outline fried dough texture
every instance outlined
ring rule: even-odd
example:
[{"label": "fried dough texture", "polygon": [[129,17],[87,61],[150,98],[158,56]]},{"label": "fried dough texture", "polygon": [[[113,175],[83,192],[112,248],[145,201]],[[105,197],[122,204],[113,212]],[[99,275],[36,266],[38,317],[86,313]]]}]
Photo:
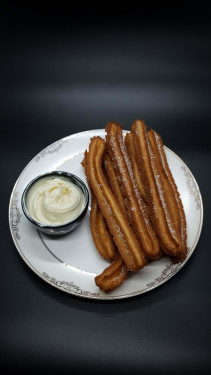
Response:
[{"label": "fried dough texture", "polygon": [[135,147],[134,146],[132,133],[130,132],[131,133],[127,133],[125,137],[125,143],[128,153],[131,163],[134,175],[135,178],[140,192],[142,197],[146,204],[146,193],[144,187],[143,179],[141,175],[141,172],[138,167],[137,162],[135,151]]},{"label": "fried dough texture", "polygon": [[95,282],[96,284],[102,291],[107,292],[112,291],[123,283],[127,276],[129,271],[124,262],[120,254],[117,254],[117,256],[115,260],[99,275],[95,277]]},{"label": "fried dough texture", "polygon": [[84,158],[82,162],[85,172],[87,180],[91,193],[91,203],[90,220],[90,224],[92,236],[96,247],[101,256],[106,260],[111,261],[116,257],[117,249],[110,232],[105,219],[100,208],[96,197],[91,186],[90,178],[89,178],[87,165],[88,159],[88,154],[85,150]]},{"label": "fried dough texture", "polygon": [[[89,178],[87,165],[88,159],[87,149],[84,154],[84,158],[82,162],[85,172],[87,181],[91,192],[91,200],[90,223],[91,231],[94,242],[97,249],[100,255],[106,260],[110,261],[111,263],[100,275],[95,276],[95,283],[101,290],[105,292],[109,292],[116,288],[120,286],[126,278],[129,271],[126,265],[118,251],[112,237],[99,205],[96,197],[91,186],[91,183]],[[112,167],[111,164],[107,171],[109,172]],[[115,177],[112,173],[112,177],[115,178]]]},{"label": "fried dough texture", "polygon": [[126,219],[127,219],[127,214],[126,207],[122,193],[121,186],[121,181],[117,170],[115,170],[115,167],[113,163],[112,162],[110,155],[107,153],[104,154],[103,160],[106,172],[107,172],[107,177],[109,181],[109,184],[121,208],[123,212]]},{"label": "fried dough texture", "polygon": [[120,176],[123,195],[131,225],[141,246],[143,252],[146,258],[151,259],[158,259],[162,254],[157,238],[151,224],[144,201],[141,195],[134,177],[130,160],[128,156],[127,150],[123,141],[122,128],[121,126],[113,122],[109,122],[106,127],[106,146],[116,170],[118,170],[119,176]]},{"label": "fried dough texture", "polygon": [[175,257],[180,257],[182,252],[182,242],[181,235],[174,221],[175,210],[174,212],[170,209],[169,205],[167,185],[164,181],[160,163],[156,156],[155,143],[152,144],[152,137],[149,138],[147,134],[147,128],[144,122],[145,121],[137,120],[133,123],[131,130],[135,144],[136,156],[143,179],[150,211],[150,217],[161,247],[166,254]]},{"label": "fried dough texture", "polygon": [[166,155],[165,153],[161,136],[156,132],[154,130],[150,129],[147,134],[148,134],[148,138],[156,159],[158,164],[160,168],[160,173],[163,181],[164,189],[166,193],[166,198],[168,202],[168,206],[171,213],[172,218],[177,229],[180,234],[181,238],[181,251],[179,255],[175,260],[179,261],[185,258],[187,254],[187,228],[186,219],[182,202],[178,190],[167,161]]},{"label": "fried dough texture", "polygon": [[139,244],[133,231],[125,217],[114,194],[113,193],[108,184],[103,173],[102,166],[102,161],[105,150],[105,141],[99,137],[93,137],[90,142],[89,151],[87,154],[87,170],[89,180],[91,184],[91,187],[97,199],[99,206],[106,221],[115,243],[128,269],[132,271],[136,271],[139,270],[146,265],[146,260]]},{"label": "fried dough texture", "polygon": [[148,131],[144,121],[136,120],[133,124],[129,133],[123,139],[122,126],[114,122],[109,122],[106,127],[106,140],[99,137],[94,137],[90,139],[89,149],[85,151],[84,158],[82,162],[91,194],[91,201],[90,224],[92,236],[96,247],[103,258],[111,263],[100,275],[95,276],[95,283],[103,292],[110,292],[122,284],[130,271],[138,271],[147,265],[147,260],[152,261],[160,258],[164,253],[169,256],[173,262],[183,261],[187,254],[187,224],[183,206],[178,189],[168,164],[162,140],[159,134],[152,129]]}]

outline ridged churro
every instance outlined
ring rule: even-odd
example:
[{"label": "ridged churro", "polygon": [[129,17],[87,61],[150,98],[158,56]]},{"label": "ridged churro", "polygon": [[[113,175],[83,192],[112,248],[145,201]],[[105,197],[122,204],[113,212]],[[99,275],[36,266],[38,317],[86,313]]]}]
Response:
[{"label": "ridged churro", "polygon": [[114,241],[128,269],[132,271],[137,271],[146,265],[146,260],[138,242],[133,231],[125,217],[112,191],[108,185],[102,170],[102,160],[105,149],[105,141],[99,137],[92,137],[89,147],[87,168],[89,180],[103,215],[106,220]]},{"label": "ridged churro", "polygon": [[91,193],[91,203],[90,220],[90,224],[92,236],[96,247],[101,256],[106,260],[111,261],[115,258],[117,251],[116,247],[108,227],[104,217],[101,211],[96,197],[91,186],[91,184],[88,173],[87,163],[88,155],[87,151],[85,151],[84,158],[82,162],[85,172],[87,180]]},{"label": "ridged churro", "polygon": [[150,211],[150,216],[156,233],[160,243],[161,247],[166,254],[173,256],[180,256],[182,248],[180,232],[179,233],[172,217],[167,198],[167,192],[165,188],[161,174],[159,163],[156,157],[147,135],[147,129],[145,123],[137,119],[133,124],[131,129],[135,142],[134,142],[136,149],[136,155],[142,174],[146,193]]},{"label": "ridged churro", "polygon": [[129,133],[127,133],[125,137],[125,144],[127,148],[128,153],[131,163],[134,175],[136,181],[140,192],[142,197],[146,203],[146,193],[144,187],[143,179],[141,175],[141,173],[138,167],[137,162],[135,151],[135,148],[133,142],[133,137],[131,132]]},{"label": "ridged churro", "polygon": [[160,173],[162,177],[163,181],[164,189],[166,193],[166,197],[171,214],[173,220],[175,225],[181,236],[181,252],[179,256],[180,259],[185,259],[187,252],[187,227],[185,214],[181,199],[175,182],[168,164],[166,156],[163,145],[162,139],[159,134],[154,131],[155,130],[150,129],[147,134],[148,134],[148,138],[153,151],[160,168]]},{"label": "ridged churro", "polygon": [[105,153],[103,157],[103,160],[106,172],[107,172],[107,177],[109,181],[110,186],[122,210],[124,214],[125,218],[127,218],[127,212],[125,202],[122,194],[121,187],[121,181],[115,170],[114,164],[112,162],[110,155],[107,153]]},{"label": "ridged churro", "polygon": [[[112,262],[100,275],[95,276],[95,283],[102,291],[106,292],[111,291],[121,285],[126,278],[129,271],[117,249],[114,242],[108,227],[98,203],[97,199],[92,189],[88,174],[87,166],[88,158],[88,154],[85,150],[84,158],[82,162],[85,172],[87,180],[91,193],[91,200],[90,223],[91,231],[94,242],[97,249],[101,256],[105,259]],[[111,164],[109,169],[108,167],[108,172],[110,172]],[[115,178],[115,177],[112,173],[112,177]]]},{"label": "ridged churro", "polygon": [[95,282],[98,287],[102,290],[106,292],[110,291],[116,288],[121,285],[126,278],[129,272],[120,254],[117,254],[117,256],[115,260],[99,275],[95,277]]},{"label": "ridged churro", "polygon": [[93,137],[90,142],[89,151],[85,151],[83,164],[92,197],[90,217],[91,232],[96,246],[99,252],[104,258],[112,263],[99,275],[95,277],[95,283],[103,291],[108,292],[116,288],[123,283],[127,276],[129,271],[137,271],[147,265],[146,259],[156,260],[162,256],[163,252],[170,256],[173,261],[182,261],[187,255],[187,227],[185,214],[180,195],[168,164],[161,137],[151,129],[147,132],[147,128],[144,122],[136,119],[131,128],[131,132],[126,134],[123,140],[122,126],[114,122],[109,122],[106,127],[106,141],[99,137]]},{"label": "ridged churro", "polygon": [[111,155],[112,161],[118,170],[121,180],[121,185],[123,189],[124,199],[127,205],[126,207],[129,214],[130,223],[142,248],[142,250],[145,256],[150,259],[158,259],[162,254],[156,235],[151,225],[147,210],[136,183],[131,165],[124,142],[123,143],[122,127],[114,122],[109,122],[106,127],[106,144],[109,154]]}]

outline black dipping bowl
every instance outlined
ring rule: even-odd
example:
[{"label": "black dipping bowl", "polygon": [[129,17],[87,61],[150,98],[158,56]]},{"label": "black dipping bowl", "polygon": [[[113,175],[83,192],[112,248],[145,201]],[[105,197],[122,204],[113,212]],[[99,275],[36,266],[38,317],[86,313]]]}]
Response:
[{"label": "black dipping bowl", "polygon": [[[63,235],[73,230],[78,227],[81,223],[86,214],[88,208],[89,200],[89,195],[88,190],[84,182],[77,176],[67,172],[61,171],[52,171],[54,172],[49,172],[38,176],[31,181],[26,187],[23,192],[21,201],[22,209],[24,213],[27,218],[38,230],[50,235]],[[85,198],[85,204],[83,209],[81,213],[74,219],[64,224],[60,225],[49,225],[43,224],[34,220],[27,209],[26,204],[26,200],[28,192],[32,185],[40,179],[48,176],[53,177],[64,177],[70,180],[70,182],[74,184],[80,188]]]}]

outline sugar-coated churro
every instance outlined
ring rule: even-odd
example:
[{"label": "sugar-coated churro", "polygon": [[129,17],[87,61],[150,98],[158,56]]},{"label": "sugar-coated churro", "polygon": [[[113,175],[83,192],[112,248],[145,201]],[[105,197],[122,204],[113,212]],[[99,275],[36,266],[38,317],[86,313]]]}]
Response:
[{"label": "sugar-coated churro", "polygon": [[162,177],[165,193],[166,191],[166,197],[171,214],[173,220],[175,225],[181,236],[181,252],[178,258],[183,260],[186,256],[187,252],[187,228],[186,219],[182,202],[175,182],[168,164],[166,156],[163,145],[162,139],[158,133],[151,129],[148,132],[148,138],[153,151],[160,168],[160,173]]},{"label": "sugar-coated churro", "polygon": [[150,216],[156,233],[159,239],[160,245],[165,253],[174,256],[180,256],[182,247],[181,242],[181,237],[173,220],[166,196],[167,193],[164,186],[159,166],[147,135],[147,129],[145,123],[140,120],[136,120],[133,124],[131,130],[135,140],[136,156],[144,178],[145,189],[150,210]]},{"label": "sugar-coated churro", "polygon": [[131,132],[126,134],[123,139],[122,126],[114,122],[109,122],[106,127],[106,142],[100,137],[94,137],[90,140],[89,149],[85,151],[83,163],[87,180],[92,196],[90,219],[91,230],[94,242],[100,254],[111,263],[101,274],[95,277],[95,283],[102,291],[109,292],[121,285],[127,277],[129,271],[137,271],[147,265],[146,259],[156,260],[162,256],[164,251],[175,262],[184,260],[187,254],[187,227],[184,209],[177,187],[169,167],[162,140],[159,134],[151,129],[147,132],[147,128],[144,122],[136,119],[131,128]]},{"label": "sugar-coated churro", "polygon": [[145,202],[146,202],[146,193],[144,188],[143,179],[141,175],[141,172],[138,167],[137,162],[135,151],[135,148],[133,142],[133,137],[131,132],[129,133],[127,133],[125,137],[125,144],[127,148],[128,153],[131,163],[134,175],[136,181],[141,194]]},{"label": "sugar-coated churro", "polygon": [[103,174],[102,167],[102,160],[105,149],[105,141],[99,137],[92,137],[89,147],[87,168],[89,179],[91,183],[91,186],[98,201],[99,205],[108,225],[110,231],[113,236],[114,241],[128,269],[132,271],[137,271],[146,265],[146,261],[143,253],[131,227],[125,218],[116,198],[107,183]]},{"label": "sugar-coated churro", "polygon": [[95,277],[95,282],[98,287],[102,290],[106,292],[110,291],[116,288],[121,285],[126,278],[129,272],[120,254],[117,254],[117,256],[115,260],[99,275]]},{"label": "sugar-coated churro", "polygon": [[125,203],[124,198],[122,194],[121,187],[121,181],[119,176],[118,176],[113,163],[109,154],[107,153],[105,153],[103,157],[103,160],[109,182],[109,184],[121,208],[124,214],[125,218],[127,218],[127,212]]},{"label": "sugar-coated churro", "polygon": [[115,244],[104,217],[101,211],[96,197],[92,189],[88,173],[87,163],[88,155],[87,151],[85,151],[84,158],[82,162],[85,172],[87,180],[91,193],[91,203],[90,220],[90,224],[92,236],[96,247],[101,256],[106,260],[111,261],[115,258],[117,251]]},{"label": "sugar-coated churro", "polygon": [[113,162],[118,170],[121,180],[121,184],[123,189],[124,199],[127,203],[127,210],[131,214],[129,215],[130,223],[140,243],[145,256],[150,259],[158,259],[162,254],[157,238],[150,222],[145,203],[142,198],[136,182],[126,148],[123,141],[122,127],[114,122],[109,122],[106,127],[106,145]]},{"label": "sugar-coated churro", "polygon": [[[91,200],[90,223],[91,231],[94,242],[97,249],[101,256],[108,261],[112,261],[111,265],[106,268],[100,275],[96,276],[95,280],[96,284],[102,291],[107,292],[111,291],[121,285],[126,278],[129,271],[123,260],[116,247],[101,210],[98,203],[97,199],[92,189],[88,174],[87,165],[88,154],[85,150],[84,158],[82,162],[85,172],[87,180],[91,193]],[[110,171],[111,165],[108,169],[108,173]]]}]

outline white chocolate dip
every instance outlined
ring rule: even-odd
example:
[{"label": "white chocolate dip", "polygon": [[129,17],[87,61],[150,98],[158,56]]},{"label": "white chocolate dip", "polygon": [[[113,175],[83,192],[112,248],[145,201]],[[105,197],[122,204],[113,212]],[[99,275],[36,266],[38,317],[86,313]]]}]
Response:
[{"label": "white chocolate dip", "polygon": [[38,222],[47,225],[59,225],[67,223],[77,217],[83,209],[85,204],[85,198],[80,188],[64,177],[52,177],[48,176],[40,179],[31,186],[26,197],[26,206],[32,218]]}]

